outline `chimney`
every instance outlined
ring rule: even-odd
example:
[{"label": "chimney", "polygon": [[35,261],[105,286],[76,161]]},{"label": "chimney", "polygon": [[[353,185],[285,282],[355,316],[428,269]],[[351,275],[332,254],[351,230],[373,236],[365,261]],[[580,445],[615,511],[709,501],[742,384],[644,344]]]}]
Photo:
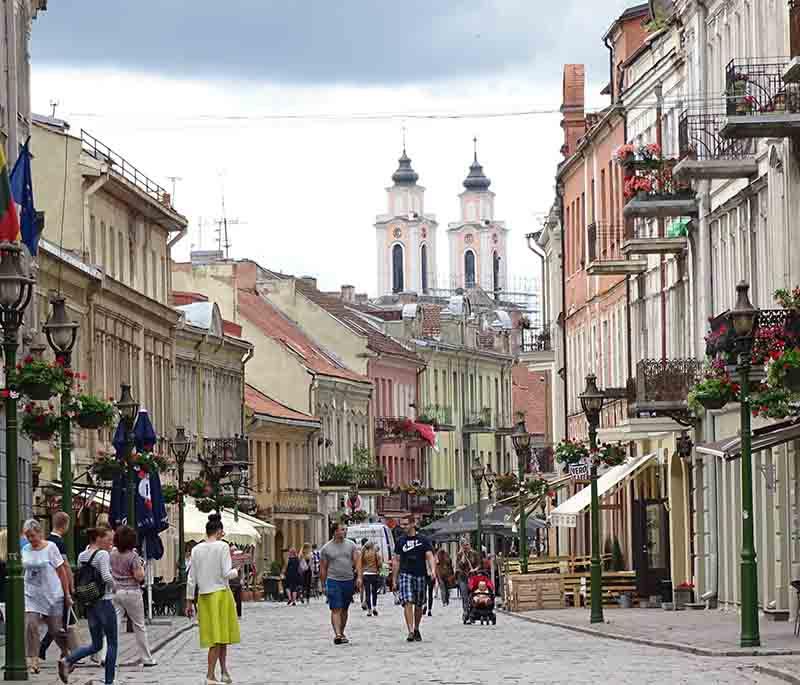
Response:
[{"label": "chimney", "polygon": [[369,299],[367,293],[359,293],[355,295],[355,303],[358,304],[367,304]]},{"label": "chimney", "polygon": [[317,281],[316,277],[310,276],[302,276],[299,280],[305,284],[309,286],[314,289],[317,289]]},{"label": "chimney", "polygon": [[341,300],[346,303],[355,303],[355,287],[351,285],[341,285]]},{"label": "chimney", "polygon": [[587,128],[584,107],[585,85],[585,72],[584,65],[578,64],[568,64],[564,66],[563,79],[563,101],[561,109],[562,115],[561,125],[564,132],[564,143],[561,150],[565,158],[569,157],[576,151],[578,142],[585,133]]},{"label": "chimney", "polygon": [[416,292],[410,292],[406,291],[399,294],[398,300],[401,305],[411,304],[415,304],[418,300],[418,296]]}]

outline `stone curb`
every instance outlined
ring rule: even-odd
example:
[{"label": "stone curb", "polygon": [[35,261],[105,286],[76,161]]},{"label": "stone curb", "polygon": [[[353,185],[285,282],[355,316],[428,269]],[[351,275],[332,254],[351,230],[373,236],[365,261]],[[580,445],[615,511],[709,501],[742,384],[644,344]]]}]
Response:
[{"label": "stone curb", "polygon": [[783,681],[797,685],[800,685],[800,678],[792,673],[785,670],[756,663],[755,668],[756,671]]},{"label": "stone curb", "polygon": [[[623,641],[692,654],[700,656],[717,657],[789,656],[794,655],[800,655],[800,649],[775,649],[757,648],[751,649],[717,650],[709,649],[681,643],[677,643],[637,637],[616,633],[610,633],[596,629],[545,619],[513,613],[506,610],[502,610],[505,614],[521,620],[603,638]],[[789,681],[800,684],[800,679]]]}]

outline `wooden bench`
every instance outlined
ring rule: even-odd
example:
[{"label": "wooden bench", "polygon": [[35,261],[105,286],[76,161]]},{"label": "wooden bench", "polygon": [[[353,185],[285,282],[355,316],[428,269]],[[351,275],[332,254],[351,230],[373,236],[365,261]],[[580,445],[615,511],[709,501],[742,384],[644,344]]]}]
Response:
[{"label": "wooden bench", "polygon": [[[636,596],[636,573],[632,571],[622,571],[620,572],[604,572],[602,576],[602,591],[603,605],[611,607],[618,606],[617,599],[621,594],[626,593]],[[565,599],[571,597],[574,606],[583,606],[581,590],[585,590],[585,602],[588,602],[591,595],[591,578],[589,573],[575,573],[571,574],[563,574]]]}]

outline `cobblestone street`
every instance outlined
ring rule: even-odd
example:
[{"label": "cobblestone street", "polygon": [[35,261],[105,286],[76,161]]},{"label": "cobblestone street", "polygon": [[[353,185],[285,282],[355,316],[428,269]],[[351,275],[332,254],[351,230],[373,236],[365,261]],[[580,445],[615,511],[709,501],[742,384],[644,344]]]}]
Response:
[{"label": "cobblestone street", "polygon": [[[754,671],[755,659],[694,657],[688,654],[583,635],[543,625],[535,625],[499,613],[497,626],[462,626],[456,602],[448,610],[436,605],[433,617],[422,622],[423,643],[406,644],[400,610],[383,597],[381,616],[366,618],[358,608],[353,611],[348,633],[352,643],[339,647],[333,645],[326,607],[320,599],[307,606],[288,607],[274,604],[246,604],[242,627],[243,643],[232,650],[229,667],[236,683],[257,685],[305,682],[393,685],[428,683],[460,685],[507,683],[613,683],[617,685],[646,682],[654,684],[701,683],[774,683],[781,682]],[[197,685],[204,682],[205,653],[199,649],[196,630],[187,631],[157,653],[159,667],[145,671],[123,667],[116,682],[126,685]],[[77,670],[70,682],[79,685],[87,685],[101,674],[98,669],[84,668]],[[53,670],[41,682],[52,682]]]}]

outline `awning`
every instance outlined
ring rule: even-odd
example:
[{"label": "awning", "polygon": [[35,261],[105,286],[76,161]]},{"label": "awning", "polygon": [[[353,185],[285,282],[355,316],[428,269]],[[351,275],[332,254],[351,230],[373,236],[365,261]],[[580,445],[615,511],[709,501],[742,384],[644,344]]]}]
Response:
[{"label": "awning", "polygon": [[[784,444],[793,440],[800,439],[800,420],[793,420],[769,425],[752,431],[751,450],[754,453]],[[738,459],[741,455],[741,436],[734,436],[718,441],[698,444],[695,448],[698,453],[713,456],[727,460]]]},{"label": "awning", "polygon": [[[239,519],[245,521],[261,532],[265,532],[274,534],[276,527],[272,524],[249,514],[244,513],[240,511],[238,514]],[[224,513],[233,516],[233,512],[225,508]]]},{"label": "awning", "polygon": [[[597,483],[599,498],[608,493],[625,479],[635,476],[638,472],[650,464],[651,460],[657,458],[657,452],[630,459],[620,465],[611,468],[599,477]],[[591,488],[587,486],[550,512],[549,521],[552,526],[573,528],[577,526],[577,516],[590,506],[591,500]]]},{"label": "awning", "polygon": [[[449,539],[456,539],[461,535],[475,532],[477,528],[477,506],[473,504],[458,509],[447,516],[433,523],[422,531],[433,536],[434,540]],[[513,535],[514,521],[514,508],[506,505],[496,505],[492,506],[489,500],[485,499],[481,501],[481,529],[488,534],[493,533],[506,536]],[[529,533],[533,533],[539,528],[547,528],[547,523],[532,515],[527,518],[527,525]]]},{"label": "awning", "polygon": [[[233,513],[223,509],[221,516],[226,540],[239,544],[248,545],[256,545],[261,538],[260,532],[240,514],[239,520],[235,522]],[[205,527],[208,520],[208,514],[200,511],[191,498],[185,498],[184,503],[184,525],[185,539],[200,542],[206,539]]]}]

